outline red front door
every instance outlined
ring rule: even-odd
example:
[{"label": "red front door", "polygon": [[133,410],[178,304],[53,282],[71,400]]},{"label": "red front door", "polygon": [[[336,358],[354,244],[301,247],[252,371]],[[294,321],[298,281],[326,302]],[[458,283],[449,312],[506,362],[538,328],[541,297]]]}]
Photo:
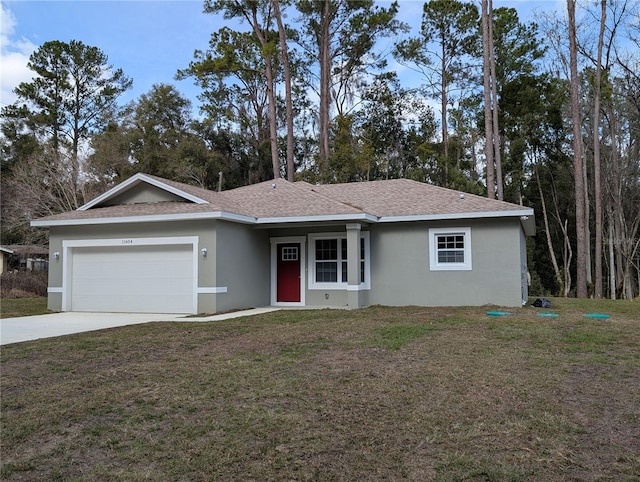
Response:
[{"label": "red front door", "polygon": [[277,262],[277,302],[300,302],[300,243],[289,243],[287,244],[277,244],[278,257]]}]

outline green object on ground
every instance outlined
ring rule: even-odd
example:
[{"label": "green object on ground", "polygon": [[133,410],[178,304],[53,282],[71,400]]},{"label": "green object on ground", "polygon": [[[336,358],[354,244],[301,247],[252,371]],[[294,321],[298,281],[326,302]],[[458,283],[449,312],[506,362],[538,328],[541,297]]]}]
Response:
[{"label": "green object on ground", "polygon": [[583,315],[586,317],[596,318],[605,319],[609,318],[609,315],[607,314],[593,313]]},{"label": "green object on ground", "polygon": [[560,316],[556,313],[542,312],[544,313],[538,313],[537,316],[546,317],[556,317]]},{"label": "green object on ground", "polygon": [[486,313],[489,316],[501,316],[509,315],[513,314],[509,312],[497,311],[490,311]]}]

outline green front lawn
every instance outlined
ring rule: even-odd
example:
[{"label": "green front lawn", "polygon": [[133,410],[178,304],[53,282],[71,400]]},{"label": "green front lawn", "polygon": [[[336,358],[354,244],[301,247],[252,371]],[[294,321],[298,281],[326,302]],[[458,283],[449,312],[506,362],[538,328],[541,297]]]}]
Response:
[{"label": "green front lawn", "polygon": [[[146,324],[4,346],[1,353],[2,480],[421,480],[493,480],[497,481],[636,480],[640,479],[640,303],[555,300],[552,311],[527,307],[499,317],[486,316],[487,308],[372,308],[360,310],[283,311],[220,322]],[[587,312],[606,312],[612,316],[607,320],[584,318]],[[559,313],[557,318],[538,317],[543,310]]]}]

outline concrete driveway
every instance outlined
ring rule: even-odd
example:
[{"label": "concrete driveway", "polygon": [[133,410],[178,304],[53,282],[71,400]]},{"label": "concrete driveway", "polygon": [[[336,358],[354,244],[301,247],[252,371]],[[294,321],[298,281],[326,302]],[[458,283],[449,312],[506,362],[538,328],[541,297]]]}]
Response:
[{"label": "concrete driveway", "polygon": [[277,310],[278,308],[266,307],[204,317],[192,317],[182,314],[152,314],[130,313],[103,313],[65,312],[31,316],[0,319],[0,345],[53,337],[122,326],[162,321],[195,322],[215,321],[253,315]]}]

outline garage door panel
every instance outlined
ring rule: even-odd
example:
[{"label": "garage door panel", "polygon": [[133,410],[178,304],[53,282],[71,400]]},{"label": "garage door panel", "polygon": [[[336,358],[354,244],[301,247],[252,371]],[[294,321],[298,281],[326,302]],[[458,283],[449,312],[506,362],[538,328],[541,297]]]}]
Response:
[{"label": "garage door panel", "polygon": [[191,313],[192,307],[185,307],[184,299],[178,296],[147,296],[143,304],[139,296],[125,296],[119,295],[117,299],[107,298],[101,295],[84,295],[82,299],[78,302],[73,303],[73,311],[100,312],[114,312],[163,313]]},{"label": "garage door panel", "polygon": [[92,247],[74,249],[72,267],[71,307],[72,311],[146,312],[185,313],[193,311],[193,292],[194,282],[193,253],[192,245]]}]

